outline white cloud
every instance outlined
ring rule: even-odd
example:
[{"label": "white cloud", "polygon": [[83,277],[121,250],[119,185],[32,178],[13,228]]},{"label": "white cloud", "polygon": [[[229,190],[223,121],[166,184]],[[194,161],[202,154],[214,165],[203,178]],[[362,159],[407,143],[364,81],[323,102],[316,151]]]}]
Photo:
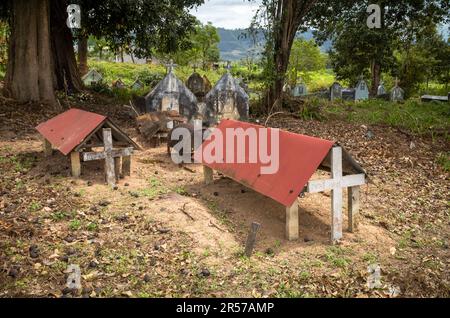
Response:
[{"label": "white cloud", "polygon": [[247,0],[206,0],[204,4],[196,9],[194,9],[190,12],[199,19],[203,23],[212,22],[214,26],[230,29],[241,28],[248,28],[253,17],[261,2],[260,0],[250,2]]}]

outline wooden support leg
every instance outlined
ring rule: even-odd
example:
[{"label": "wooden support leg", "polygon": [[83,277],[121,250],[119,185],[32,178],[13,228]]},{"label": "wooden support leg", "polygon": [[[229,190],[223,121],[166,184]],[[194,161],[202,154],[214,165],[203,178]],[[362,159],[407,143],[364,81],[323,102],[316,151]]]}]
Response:
[{"label": "wooden support leg", "polygon": [[213,183],[213,170],[210,168],[206,166],[203,166],[204,177],[204,181],[206,185]]},{"label": "wooden support leg", "polygon": [[359,210],[360,202],[360,186],[354,186],[356,187],[352,187],[348,188],[348,230],[352,233],[356,231],[358,227]]},{"label": "wooden support leg", "polygon": [[123,176],[130,176],[131,174],[131,156],[123,156],[122,159],[122,172]]},{"label": "wooden support leg", "polygon": [[121,173],[121,162],[120,157],[116,157],[114,158],[114,162],[115,174],[116,180],[119,180]]},{"label": "wooden support leg", "polygon": [[290,241],[297,240],[299,237],[299,209],[297,201],[290,207],[286,207],[286,238]]},{"label": "wooden support leg", "polygon": [[43,148],[45,157],[48,157],[52,155],[52,146],[50,142],[46,139],[44,137],[43,142]]},{"label": "wooden support leg", "polygon": [[79,178],[81,174],[81,169],[80,154],[77,152],[72,152],[70,156],[71,156],[71,162],[72,176],[75,178]]}]

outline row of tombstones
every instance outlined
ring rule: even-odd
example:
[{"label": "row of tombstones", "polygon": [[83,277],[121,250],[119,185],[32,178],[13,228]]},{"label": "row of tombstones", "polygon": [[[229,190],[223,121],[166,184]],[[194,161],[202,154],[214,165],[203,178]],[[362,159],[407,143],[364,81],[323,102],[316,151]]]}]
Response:
[{"label": "row of tombstones", "polygon": [[[82,77],[82,82],[83,80],[84,85],[89,86],[99,83],[103,81],[103,77],[99,72],[94,69],[91,69],[87,74]],[[125,89],[127,86],[120,78],[112,82],[112,88],[119,89]],[[131,89],[138,90],[143,88],[144,84],[138,79],[136,79],[130,86]]]},{"label": "row of tombstones", "polygon": [[[318,94],[319,96],[330,99],[331,101],[339,99],[346,100],[369,100],[369,91],[368,86],[365,80],[361,78],[355,88],[345,89],[337,82],[333,83],[329,90]],[[377,98],[389,100],[394,101],[404,101],[404,90],[398,86],[398,82],[390,93],[385,89],[383,82],[381,82],[378,88],[377,94]],[[283,91],[290,94],[295,97],[308,96],[306,85],[302,83],[292,88],[288,85],[284,85]]]}]

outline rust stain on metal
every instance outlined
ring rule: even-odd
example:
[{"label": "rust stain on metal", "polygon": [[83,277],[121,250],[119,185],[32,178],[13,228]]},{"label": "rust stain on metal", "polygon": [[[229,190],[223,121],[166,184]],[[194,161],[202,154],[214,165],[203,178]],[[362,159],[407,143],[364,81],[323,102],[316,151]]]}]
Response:
[{"label": "rust stain on metal", "polygon": [[[279,130],[279,168],[277,172],[273,174],[261,174],[261,167],[266,167],[269,165],[262,163],[258,154],[256,163],[249,163],[250,156],[249,151],[255,145],[249,145],[248,139],[246,139],[245,148],[245,163],[214,163],[210,164],[202,161],[201,153],[197,152],[195,155],[196,160],[209,167],[220,172],[238,182],[286,206],[291,206],[300,194],[311,177],[318,168],[327,155],[335,142]],[[257,133],[258,147],[260,143],[259,136],[259,130],[265,127],[243,122],[232,120],[223,120],[217,128],[222,134],[224,142],[223,149],[223,153],[226,157],[227,148],[226,143],[227,138],[225,130],[229,128],[234,129],[241,128],[245,131],[250,128],[256,129]],[[216,142],[214,138],[211,140],[206,140],[201,148],[204,152],[205,147]],[[270,151],[272,144],[270,129],[269,127],[267,148]],[[237,150],[236,141],[234,147],[235,155]]]},{"label": "rust stain on metal", "polygon": [[47,140],[63,154],[67,155],[86,139],[86,137],[98,127],[104,123],[108,117],[74,108],[73,108],[41,124],[36,127],[39,133],[43,135]]}]

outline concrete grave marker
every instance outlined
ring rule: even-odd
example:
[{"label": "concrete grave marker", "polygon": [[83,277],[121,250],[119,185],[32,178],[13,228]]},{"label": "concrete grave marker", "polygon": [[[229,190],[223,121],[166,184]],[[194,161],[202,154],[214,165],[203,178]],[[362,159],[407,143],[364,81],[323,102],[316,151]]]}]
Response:
[{"label": "concrete grave marker", "polygon": [[158,112],[173,111],[177,112],[182,116],[190,120],[198,113],[197,100],[196,96],[192,92],[182,81],[178,79],[174,73],[175,64],[171,61],[167,66],[167,74],[149,94],[145,98],[146,112]]},{"label": "concrete grave marker", "polygon": [[395,85],[391,92],[391,101],[395,102],[404,100],[404,90],[398,86],[399,82],[397,78],[395,81]]},{"label": "concrete grave marker", "polygon": [[103,79],[102,75],[94,69],[90,69],[89,72],[82,77],[82,80],[85,86],[90,86],[94,84],[100,83]]},{"label": "concrete grave marker", "polygon": [[292,96],[296,97],[305,96],[307,95],[307,88],[306,84],[301,82],[301,83],[295,86],[292,91]]},{"label": "concrete grave marker", "polygon": [[355,88],[355,100],[368,100],[369,98],[369,92],[367,84],[363,76],[361,76]]},{"label": "concrete grave marker", "polygon": [[330,88],[330,100],[333,101],[337,99],[342,99],[342,91],[343,89],[341,85],[337,82],[335,82]]},{"label": "concrete grave marker", "polygon": [[386,94],[387,92],[384,86],[384,82],[382,81],[381,80],[377,90],[377,96],[381,96]]},{"label": "concrete grave marker", "polygon": [[132,89],[135,90],[139,90],[143,88],[144,88],[144,84],[138,79],[136,79],[131,86]]},{"label": "concrete grave marker", "polygon": [[203,117],[209,124],[214,124],[223,119],[247,119],[249,112],[249,97],[245,91],[237,82],[230,73],[231,65],[229,62],[227,66],[227,71],[205,97],[205,105]]}]

